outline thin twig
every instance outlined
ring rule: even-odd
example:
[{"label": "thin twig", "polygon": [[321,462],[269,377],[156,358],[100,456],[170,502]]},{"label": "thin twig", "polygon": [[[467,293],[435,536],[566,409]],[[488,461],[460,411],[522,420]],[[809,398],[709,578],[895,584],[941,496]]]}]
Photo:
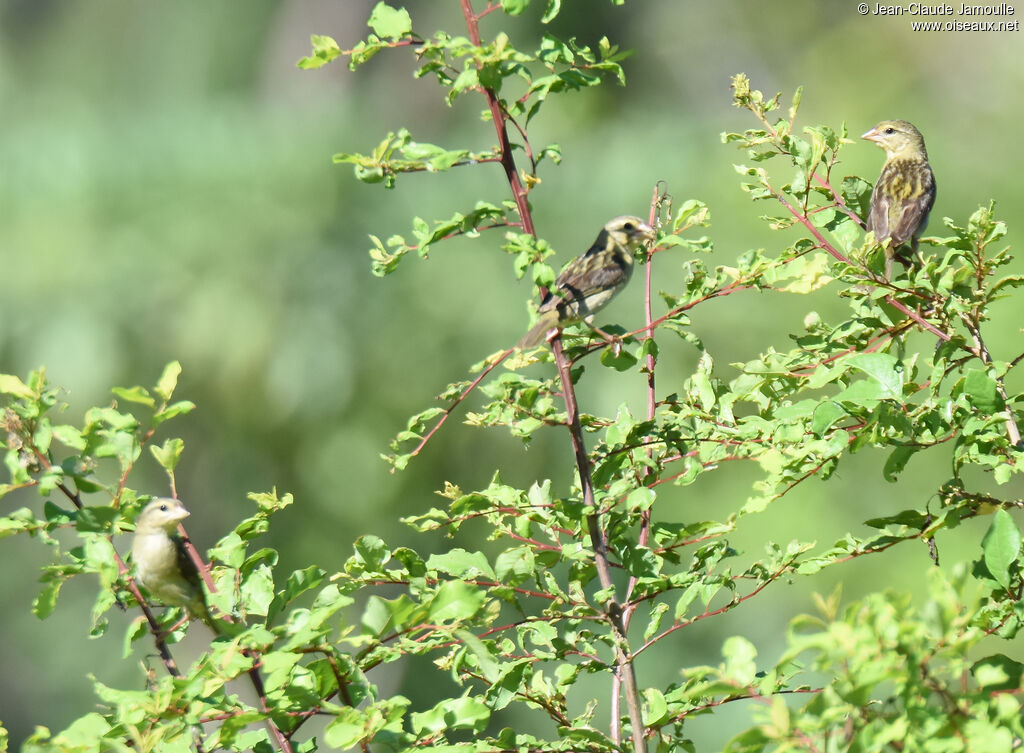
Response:
[{"label": "thin twig", "polygon": [[254,665],[248,672],[252,684],[257,694],[261,711],[267,715],[266,724],[270,732],[282,753],[294,753],[291,743],[287,736],[279,729],[270,716],[270,708],[267,702],[265,688],[257,667]]},{"label": "thin twig", "polygon": [[[1021,438],[1021,433],[1007,394],[1005,390],[1003,378],[1000,376],[995,378],[996,388],[1006,407],[1005,412],[1005,422],[1007,434],[1011,444],[1017,450],[1024,449]],[[965,313],[961,313],[961,318],[973,338],[978,356],[986,366],[992,366],[992,358],[981,336],[980,327],[976,320]]]},{"label": "thin twig", "polygon": [[455,400],[445,411],[443,415],[424,437],[411,453],[412,456],[419,454],[427,444],[433,436],[447,420],[455,409],[473,392],[483,379],[513,351],[513,349],[508,349],[492,364],[487,367]]},{"label": "thin twig", "polygon": [[945,342],[951,341],[952,336],[946,332],[942,331],[926,320],[918,313],[888,294],[885,298],[886,302],[895,307],[925,329],[931,332]]},{"label": "thin twig", "polygon": [[[497,94],[490,86],[480,86],[481,91],[488,103],[492,121],[498,138],[501,162],[525,232],[536,237],[535,230],[527,197],[528,189],[523,186],[516,167],[507,127],[507,113],[503,109]],[[570,370],[570,365],[562,350],[560,339],[556,338],[552,343],[556,364],[562,383],[570,431],[585,504],[596,511],[589,461],[584,443]],[[621,610],[614,598],[609,602],[608,617],[616,638],[616,660],[626,686],[627,704],[632,727],[635,753],[645,753],[646,747],[638,692],[632,662],[628,655]],[[587,524],[594,551],[599,580],[603,589],[613,589],[605,539],[597,513],[593,512],[588,518]],[[478,23],[480,18],[494,9],[493,3],[478,15],[473,11],[472,0],[460,0],[471,44],[481,46],[481,40]]]},{"label": "thin twig", "polygon": [[832,194],[838,207],[861,227],[865,227],[864,221],[855,213],[847,205],[842,197],[830,183],[827,179],[823,179],[815,172],[813,177],[821,185],[829,190]]},{"label": "thin twig", "polygon": [[[655,329],[652,310],[652,262],[656,247],[653,243],[647,250],[645,269],[645,296],[644,301],[645,331],[642,339],[653,342]],[[647,386],[647,419],[653,420],[656,413],[657,401],[655,379],[656,360],[652,349],[649,349],[646,358]],[[621,739],[621,733],[618,728],[620,716],[620,685],[623,679],[617,673],[613,678],[613,687],[611,701],[611,719],[613,727],[613,739]],[[668,200],[667,194],[661,195],[659,182],[653,189],[648,224],[655,227],[663,200]],[[650,508],[641,512],[640,530],[638,538],[638,546],[646,547],[650,537],[651,514]],[[622,621],[624,633],[628,631],[634,611],[634,607],[628,606],[623,611]],[[625,598],[628,602],[638,580],[636,576],[630,576],[627,586]],[[649,469],[638,480],[642,485],[650,473]],[[652,447],[647,447],[648,457],[653,457]]]},{"label": "thin twig", "polygon": [[[615,648],[618,676],[624,688],[627,708],[633,735],[633,745],[635,753],[645,753],[646,747],[639,695],[632,658],[628,650],[622,608],[616,600],[608,559],[607,544],[596,509],[589,459],[586,452],[569,362],[562,349],[560,338],[556,337],[551,343],[562,387],[567,414],[567,424],[570,432],[583,498],[584,506],[594,510],[587,518],[588,531],[594,553],[597,572],[602,590],[611,591],[612,595],[607,604],[607,617],[615,635]],[[612,728],[613,734],[618,730],[616,723]]]},{"label": "thin twig", "polygon": [[753,590],[744,596],[735,598],[722,607],[714,610],[708,611],[689,619],[682,619],[675,621],[673,625],[654,636],[636,650],[634,656],[638,655],[673,632],[690,625],[698,621],[722,614],[736,607],[755,596],[785,573],[792,563],[786,563],[773,574],[763,581]]},{"label": "thin twig", "polygon": [[[525,232],[531,235],[536,235],[527,199],[528,190],[524,188],[517,170],[502,108],[497,94],[490,86],[480,86],[481,90],[487,102],[499,142],[500,160],[513,195]],[[491,6],[479,15],[474,13],[471,0],[460,0],[470,40],[473,45],[480,46],[481,42],[478,22],[483,13],[490,12]]]}]

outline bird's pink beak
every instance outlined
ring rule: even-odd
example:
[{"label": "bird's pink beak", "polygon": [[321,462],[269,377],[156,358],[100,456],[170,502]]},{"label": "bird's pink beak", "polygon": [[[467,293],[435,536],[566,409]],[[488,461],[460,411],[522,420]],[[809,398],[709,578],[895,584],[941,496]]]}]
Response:
[{"label": "bird's pink beak", "polygon": [[190,515],[189,511],[182,506],[180,506],[170,515],[171,519],[180,521],[186,518]]},{"label": "bird's pink beak", "polygon": [[876,128],[872,128],[861,136],[862,140],[863,139],[878,143],[879,139],[879,134]]}]

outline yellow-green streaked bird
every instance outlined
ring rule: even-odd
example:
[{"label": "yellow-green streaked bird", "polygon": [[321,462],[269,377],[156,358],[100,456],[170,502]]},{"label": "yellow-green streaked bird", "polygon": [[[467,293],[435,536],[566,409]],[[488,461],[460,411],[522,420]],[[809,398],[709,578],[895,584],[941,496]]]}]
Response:
[{"label": "yellow-green streaked bird", "polygon": [[891,279],[892,263],[901,246],[910,244],[911,252],[916,254],[919,236],[925,229],[936,195],[936,183],[921,133],[911,123],[901,120],[884,120],[861,136],[886,150],[886,160],[872,194],[866,229],[874,232],[876,241],[882,245],[887,239],[890,244],[885,248],[886,262],[886,278]]},{"label": "yellow-green streaked bird", "polygon": [[545,341],[549,332],[583,320],[590,324],[594,314],[606,305],[629,281],[633,268],[633,251],[644,243],[655,238],[655,231],[636,216],[619,216],[606,223],[590,248],[583,254],[572,260],[562,271],[539,305],[539,320],[517,343],[519,349],[534,347]]},{"label": "yellow-green streaked bird", "polygon": [[132,548],[132,559],[134,563],[137,581],[146,587],[154,598],[165,604],[185,608],[191,617],[199,618],[213,626],[207,607],[200,577],[195,565],[188,555],[181,537],[176,534],[178,523],[190,514],[180,501],[172,498],[154,498],[143,510],[137,521]]}]

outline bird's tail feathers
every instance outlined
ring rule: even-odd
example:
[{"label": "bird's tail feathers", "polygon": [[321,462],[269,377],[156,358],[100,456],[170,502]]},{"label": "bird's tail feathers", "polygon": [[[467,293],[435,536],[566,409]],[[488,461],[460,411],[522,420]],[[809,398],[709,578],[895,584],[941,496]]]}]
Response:
[{"label": "bird's tail feathers", "polygon": [[547,332],[557,325],[557,314],[550,316],[544,313],[539,320],[519,341],[516,346],[518,349],[525,349],[535,347],[544,343]]}]

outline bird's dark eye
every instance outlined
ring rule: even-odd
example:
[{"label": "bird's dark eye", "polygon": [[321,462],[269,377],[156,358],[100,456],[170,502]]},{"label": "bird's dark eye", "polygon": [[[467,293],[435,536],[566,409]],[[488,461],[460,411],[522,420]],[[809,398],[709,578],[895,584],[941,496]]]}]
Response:
[{"label": "bird's dark eye", "polygon": [[164,511],[165,513],[168,509],[168,506],[165,504],[161,504],[159,508],[160,511]]},{"label": "bird's dark eye", "polygon": [[884,133],[888,135],[891,135],[895,133],[895,129],[893,127],[889,127],[885,129]]},{"label": "bird's dark eye", "polygon": [[626,222],[623,226],[626,231],[631,231],[635,230],[635,226],[630,222]]}]

